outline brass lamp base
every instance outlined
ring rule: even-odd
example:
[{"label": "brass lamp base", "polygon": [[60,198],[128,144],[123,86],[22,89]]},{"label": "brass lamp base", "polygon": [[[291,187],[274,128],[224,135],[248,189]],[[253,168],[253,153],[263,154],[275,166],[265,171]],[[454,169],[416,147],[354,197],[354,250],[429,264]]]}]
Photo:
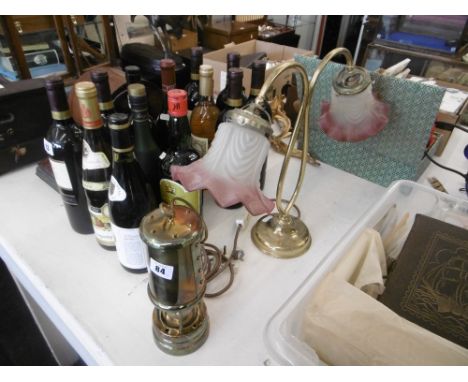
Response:
[{"label": "brass lamp base", "polygon": [[312,240],[308,229],[304,223],[298,218],[290,215],[281,215],[277,213],[261,217],[251,230],[251,238],[256,247],[263,252],[274,257],[281,258],[291,258],[301,256],[310,248]]},{"label": "brass lamp base", "polygon": [[184,355],[192,353],[202,346],[208,337],[209,327],[209,322],[205,303],[201,301],[195,305],[184,310],[174,311],[164,311],[157,308],[153,309],[153,337],[158,347],[163,351],[172,355]]}]

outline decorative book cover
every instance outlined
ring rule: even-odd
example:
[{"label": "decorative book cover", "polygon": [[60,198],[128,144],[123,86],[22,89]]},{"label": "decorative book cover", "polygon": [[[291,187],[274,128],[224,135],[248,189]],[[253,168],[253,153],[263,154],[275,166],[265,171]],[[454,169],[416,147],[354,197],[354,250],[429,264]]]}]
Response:
[{"label": "decorative book cover", "polygon": [[415,218],[415,222],[393,269],[389,276],[384,293],[380,296],[380,301],[400,316],[436,334],[468,349],[468,230],[426,216],[417,214]]}]

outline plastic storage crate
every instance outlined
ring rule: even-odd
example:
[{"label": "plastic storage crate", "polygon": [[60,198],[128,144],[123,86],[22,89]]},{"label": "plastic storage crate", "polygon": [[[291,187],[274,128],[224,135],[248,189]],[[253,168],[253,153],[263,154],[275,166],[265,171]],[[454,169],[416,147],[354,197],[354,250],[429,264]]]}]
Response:
[{"label": "plastic storage crate", "polygon": [[350,230],[343,236],[319,265],[315,268],[301,285],[273,316],[269,321],[265,329],[264,338],[271,358],[274,363],[282,365],[318,365],[323,364],[312,347],[303,340],[302,329],[304,313],[311,295],[317,286],[330,270],[332,270],[355,241],[365,229],[374,227],[394,205],[399,218],[409,212],[407,235],[413,224],[415,213],[424,214],[461,227],[468,228],[468,199],[454,197],[411,181],[401,180],[392,184],[378,202],[366,212]]}]

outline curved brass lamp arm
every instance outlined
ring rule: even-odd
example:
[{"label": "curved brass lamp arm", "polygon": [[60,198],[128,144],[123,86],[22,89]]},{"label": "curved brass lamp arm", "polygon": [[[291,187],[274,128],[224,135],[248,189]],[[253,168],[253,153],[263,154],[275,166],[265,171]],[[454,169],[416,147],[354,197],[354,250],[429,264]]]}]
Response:
[{"label": "curved brass lamp arm", "polygon": [[[346,58],[348,70],[354,66],[351,53],[346,48],[337,48],[327,54],[314,72],[309,83],[304,66],[294,62],[287,62],[276,67],[266,80],[255,102],[260,107],[265,100],[265,96],[274,81],[286,70],[293,69],[301,76],[303,87],[301,105],[294,128],[285,156],[282,166],[276,193],[276,205],[279,212],[261,217],[251,230],[251,238],[257,248],[269,255],[281,258],[290,258],[302,255],[310,248],[312,239],[307,227],[298,216],[289,215],[289,211],[294,205],[303,182],[309,145],[309,113],[314,89],[318,79],[323,70],[332,58],[339,54],[343,54]],[[285,207],[282,203],[282,196],[288,164],[293,153],[298,136],[302,126],[303,135],[303,145],[300,170],[296,186],[292,196]]]},{"label": "curved brass lamp arm", "polygon": [[309,97],[308,77],[304,67],[300,64],[295,62],[286,62],[275,67],[272,72],[265,81],[257,97],[255,102],[260,105],[264,102],[266,94],[276,79],[283,73],[288,70],[294,69],[300,74],[303,86],[302,101],[290,140],[281,169],[279,181],[276,194],[276,205],[278,210],[282,216],[287,216],[297,197],[303,181],[305,169],[307,162],[307,151],[303,149],[301,160],[301,168],[296,185],[295,190],[286,208],[283,207],[282,200],[282,196],[284,184],[284,180],[292,153],[299,134],[302,120],[304,120],[304,137],[308,137],[308,110],[307,101]]},{"label": "curved brass lamp arm", "polygon": [[[304,68],[301,64],[294,62],[286,62],[274,68],[272,72],[265,81],[255,102],[260,105],[264,102],[266,94],[276,79],[284,72],[291,69],[296,69],[302,78],[303,89],[301,106],[299,111],[281,170],[276,195],[276,206],[282,217],[288,216],[290,210],[293,206],[297,198],[303,182],[307,160],[307,156],[309,144],[309,111],[315,86],[318,79],[323,70],[332,58],[340,54],[345,56],[348,68],[353,67],[353,59],[351,54],[348,49],[339,47],[329,52],[320,63],[309,82],[307,74]],[[297,139],[300,131],[301,123],[303,127],[303,147],[301,159],[301,165],[299,174],[295,189],[286,207],[283,206],[282,198],[285,178],[291,156],[296,144]]]}]

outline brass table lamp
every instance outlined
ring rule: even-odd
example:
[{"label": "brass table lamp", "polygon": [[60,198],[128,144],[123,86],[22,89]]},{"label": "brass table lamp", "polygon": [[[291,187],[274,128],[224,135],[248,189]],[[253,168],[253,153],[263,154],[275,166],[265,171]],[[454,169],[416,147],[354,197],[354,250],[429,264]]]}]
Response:
[{"label": "brass table lamp", "polygon": [[[254,243],[261,251],[269,255],[280,258],[292,258],[302,255],[310,248],[312,239],[308,229],[300,217],[290,215],[290,211],[298,196],[303,182],[307,159],[307,155],[309,144],[309,111],[315,86],[319,77],[323,70],[333,57],[341,54],[345,56],[348,70],[352,68],[353,62],[351,53],[345,48],[336,48],[326,55],[314,73],[310,81],[304,68],[301,64],[294,62],[289,62],[276,66],[265,82],[255,102],[259,106],[265,102],[266,95],[275,80],[284,72],[288,70],[296,70],[302,81],[302,101],[294,128],[282,166],[276,194],[276,205],[278,212],[262,216],[252,228],[251,236]],[[294,192],[285,206],[283,203],[283,191],[286,174],[291,156],[301,130],[303,134],[303,146],[300,170]]]}]

